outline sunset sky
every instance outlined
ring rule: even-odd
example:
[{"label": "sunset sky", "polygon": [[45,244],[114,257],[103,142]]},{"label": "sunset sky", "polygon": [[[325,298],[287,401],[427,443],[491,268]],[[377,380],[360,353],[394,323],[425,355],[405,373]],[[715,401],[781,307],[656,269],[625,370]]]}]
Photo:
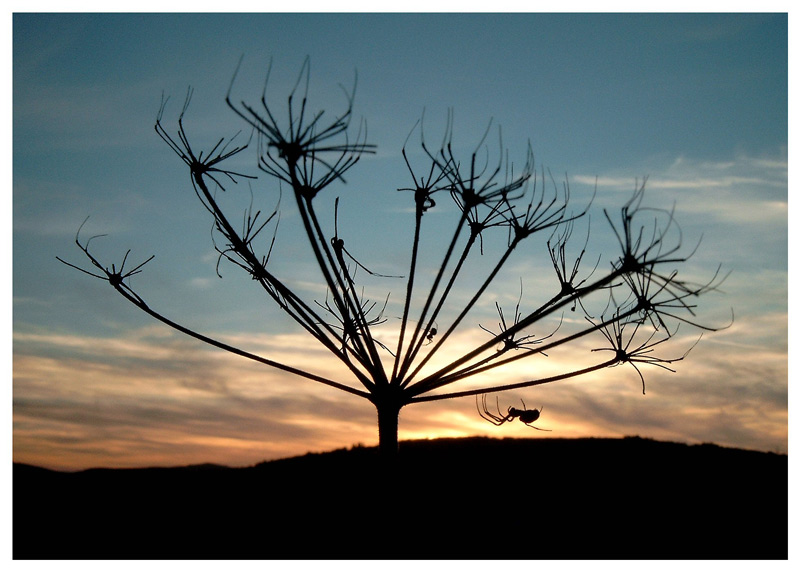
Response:
[{"label": "sunset sky", "polygon": [[[719,264],[728,277],[719,291],[699,298],[698,317],[705,324],[732,327],[705,335],[673,373],[645,365],[646,396],[634,368],[622,365],[586,377],[500,394],[500,407],[544,407],[538,433],[516,422],[496,428],[479,417],[473,397],[414,405],[401,410],[400,439],[472,436],[557,438],[631,436],[788,452],[788,19],[786,14],[394,14],[70,15],[15,14],[13,26],[13,460],[59,469],[185,465],[208,462],[238,466],[289,456],[377,442],[376,410],[364,399],[227,354],[165,327],[130,304],[105,284],[58,262],[57,257],[88,268],[73,239],[84,218],[82,238],[105,234],[91,243],[94,252],[117,265],[129,248],[133,266],[156,255],[130,283],[151,307],[180,323],[266,357],[342,380],[330,355],[281,314],[247,275],[228,263],[217,269],[209,216],[192,191],[187,169],[152,129],[164,94],[170,97],[163,123],[174,130],[188,88],[195,90],[184,121],[194,145],[205,149],[247,127],[224,103],[239,58],[243,58],[232,93],[239,99],[258,104],[270,58],[273,64],[268,91],[280,113],[307,55],[311,62],[310,109],[338,113],[358,71],[354,128],[364,119],[378,153],[364,158],[319,200],[330,206],[340,196],[338,229],[359,261],[375,272],[392,276],[408,273],[414,195],[396,191],[413,184],[400,152],[405,140],[423,114],[425,139],[437,147],[452,109],[454,141],[467,154],[492,121],[492,146],[499,126],[511,160],[521,165],[530,141],[538,171],[550,172],[559,185],[568,177],[573,208],[580,210],[597,190],[589,214],[575,230],[578,251],[590,220],[591,238],[584,265],[606,269],[615,255],[615,240],[602,209],[614,215],[646,176],[646,205],[675,210],[687,252],[700,245],[680,274],[701,281],[711,279]],[[527,308],[553,294],[553,273],[544,236],[532,239],[442,352],[445,358],[483,341],[497,325],[496,300],[510,314],[517,302]],[[284,188],[272,264],[312,304],[325,298],[288,189]],[[604,340],[598,334],[557,355],[536,358],[504,371],[504,383],[544,376],[596,359]],[[444,195],[430,214],[423,255],[431,270],[448,239],[455,208]],[[252,184],[255,208],[270,212],[278,202],[278,184],[256,168],[253,153],[236,166],[260,178]],[[502,230],[474,259],[453,300],[471,297],[479,270],[494,261],[505,238]],[[402,279],[371,279],[373,299],[402,303]],[[661,351],[665,357],[680,357],[701,333],[684,326]],[[380,333],[390,340],[399,321],[392,305]],[[410,158],[422,161],[418,129],[409,137]],[[250,189],[244,181],[226,190],[250,201]],[[322,218],[333,234],[332,208]]]}]

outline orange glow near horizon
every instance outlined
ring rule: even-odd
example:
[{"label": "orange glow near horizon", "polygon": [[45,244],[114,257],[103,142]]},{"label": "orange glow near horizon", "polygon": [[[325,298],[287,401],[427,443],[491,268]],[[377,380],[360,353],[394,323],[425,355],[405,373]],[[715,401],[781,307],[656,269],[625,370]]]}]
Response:
[{"label": "orange glow near horizon", "polygon": [[[208,463],[245,467],[262,461],[361,445],[377,445],[377,417],[373,405],[352,395],[255,364],[222,351],[206,348],[165,329],[145,328],[115,340],[44,335],[18,335],[14,367],[14,461],[65,470],[104,467],[171,466]],[[412,404],[400,411],[399,436],[401,440],[476,436],[531,438],[616,437],[631,435],[686,442],[715,442],[722,445],[786,452],[787,414],[777,401],[770,410],[745,398],[731,404],[722,384],[729,368],[743,367],[748,358],[728,356],[729,365],[715,355],[714,344],[699,345],[685,361],[675,364],[678,374],[641,366],[647,381],[647,395],[642,395],[638,374],[625,365],[546,385],[498,394],[501,412],[511,407],[545,408],[536,425],[552,432],[538,432],[515,420],[497,428],[479,417],[474,397]],[[335,359],[323,350],[306,349],[304,335],[249,337],[250,345],[268,356],[287,351],[287,362],[318,372],[337,371]],[[555,352],[551,356],[521,360],[495,371],[505,382],[545,377],[592,363],[566,362]],[[436,359],[448,360],[485,339],[486,333],[476,329],[456,335]],[[602,342],[595,338],[570,349],[585,359],[597,359],[600,354],[588,351]],[[69,359],[54,359],[22,351],[21,347],[70,352]],[[469,389],[487,382],[486,376],[454,385],[455,390]],[[688,338],[674,342],[676,356],[684,351]],[[779,354],[771,357],[774,367],[786,367]]]}]

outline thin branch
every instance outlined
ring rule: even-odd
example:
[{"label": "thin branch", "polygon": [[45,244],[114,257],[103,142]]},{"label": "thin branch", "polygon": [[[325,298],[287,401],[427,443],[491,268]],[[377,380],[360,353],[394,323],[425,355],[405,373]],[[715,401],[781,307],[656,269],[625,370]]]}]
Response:
[{"label": "thin branch", "polygon": [[508,384],[489,386],[456,392],[428,395],[415,396],[410,399],[408,403],[416,403],[442,400],[468,396],[478,395],[495,392],[499,392],[536,386],[563,380],[581,376],[609,367],[617,363],[615,358],[601,363],[585,368],[554,376]]},{"label": "thin branch", "polygon": [[86,244],[81,244],[78,233],[75,242],[88,258],[93,266],[101,272],[97,273],[89,272],[73,264],[66,262],[59,258],[64,264],[107,282],[124,297],[140,309],[165,324],[176,330],[215,347],[289,373],[336,388],[361,397],[369,398],[369,393],[351,387],[301,369],[254,354],[199,333],[168,318],[148,306],[145,301],[126,284],[124,280],[135,274],[140,272],[142,267],[154,257],[152,256],[131,270],[123,273],[127,252],[118,271],[112,263],[111,268],[101,264],[89,250],[89,243],[95,236],[89,239]]}]

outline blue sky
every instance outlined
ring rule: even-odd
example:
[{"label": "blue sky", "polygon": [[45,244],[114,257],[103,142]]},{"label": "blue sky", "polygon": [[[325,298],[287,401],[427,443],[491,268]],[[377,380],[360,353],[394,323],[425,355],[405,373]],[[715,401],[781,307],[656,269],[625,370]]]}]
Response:
[{"label": "blue sky", "polygon": [[[330,194],[341,197],[339,224],[352,250],[376,272],[403,274],[409,255],[410,194],[395,191],[411,183],[399,150],[423,112],[426,139],[438,144],[451,108],[457,148],[470,150],[493,120],[513,161],[522,162],[529,141],[539,169],[549,170],[560,184],[567,175],[575,205],[585,204],[598,184],[591,214],[593,256],[613,250],[613,239],[601,209],[618,209],[647,176],[646,203],[675,210],[687,244],[701,243],[682,274],[709,279],[719,263],[730,275],[721,290],[701,299],[700,314],[708,324],[727,324],[733,307],[736,317],[732,327],[706,336],[673,373],[650,368],[646,397],[632,368],[614,368],[591,380],[574,380],[505,395],[502,402],[545,405],[542,421],[554,437],[633,435],[786,452],[788,437],[788,35],[787,14],[250,14],[246,15],[16,14],[13,21],[13,403],[15,460],[62,468],[215,462],[242,465],[283,456],[377,442],[372,405],[342,393],[249,364],[171,332],[126,302],[104,284],[58,263],[55,257],[83,262],[72,240],[86,216],[85,235],[108,234],[92,243],[98,252],[117,260],[130,248],[134,262],[157,256],[132,283],[150,304],[180,322],[284,360],[329,367],[315,348],[253,289],[253,282],[228,265],[217,278],[209,225],[182,165],[152,130],[163,92],[170,97],[164,123],[173,128],[189,85],[195,90],[186,119],[187,131],[202,147],[245,127],[223,102],[238,61],[243,58],[233,92],[240,100],[257,101],[270,57],[274,63],[268,91],[282,105],[306,56],[311,62],[310,106],[335,112],[358,74],[355,114],[365,119],[377,155],[364,158]],[[400,439],[466,435],[533,436],[524,426],[495,428],[480,419],[470,398],[409,407],[401,412]],[[521,276],[532,299],[549,268],[546,250],[539,247],[514,262],[504,287],[491,293],[454,345],[481,332],[477,324],[495,324],[494,301],[516,302]],[[317,282],[285,192],[274,260],[311,299]],[[432,257],[447,236],[447,211],[444,207],[426,242]],[[277,203],[276,185],[262,176],[258,207],[270,211]],[[698,337],[687,330],[671,351],[678,356]],[[417,130],[408,147],[419,158]],[[253,160],[242,167],[257,174]]]}]

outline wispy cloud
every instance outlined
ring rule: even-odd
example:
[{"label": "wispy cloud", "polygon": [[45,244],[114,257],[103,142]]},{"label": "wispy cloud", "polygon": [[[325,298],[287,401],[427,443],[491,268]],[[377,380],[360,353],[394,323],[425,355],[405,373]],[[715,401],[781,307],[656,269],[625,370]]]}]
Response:
[{"label": "wispy cloud", "polygon": [[[61,467],[165,465],[214,461],[240,465],[316,450],[376,443],[375,412],[370,404],[333,390],[201,345],[158,326],[129,331],[116,338],[17,332],[14,337],[14,460]],[[523,398],[529,406],[546,408],[539,424],[561,437],[637,435],[694,442],[710,441],[760,449],[786,450],[786,351],[767,341],[766,347],[745,336],[758,337],[782,326],[785,316],[778,314],[742,324],[699,344],[678,367],[679,375],[644,366],[648,394],[643,397],[637,372],[625,365],[582,378],[500,395],[501,408],[518,405]],[[496,436],[533,436],[530,429],[514,422],[496,429],[476,415],[474,397],[407,407],[401,412],[401,439],[484,434]],[[302,334],[266,335],[227,336],[227,341],[310,370],[336,372],[338,362],[323,348],[314,348]],[[605,345],[600,335],[571,346],[568,352],[550,352],[550,356],[517,362],[492,373],[514,381],[543,377],[579,367],[583,360],[595,359],[591,350]],[[450,360],[486,338],[486,333],[475,327],[455,335],[440,359]],[[672,345],[676,357],[693,344],[697,337],[684,335]],[[485,384],[489,380],[473,379],[457,389]],[[718,348],[736,346],[734,354]]]},{"label": "wispy cloud", "polygon": [[[788,214],[788,161],[783,153],[780,157],[753,157],[740,154],[733,160],[715,162],[694,160],[688,157],[680,156],[667,163],[655,163],[646,168],[647,188],[652,190],[650,199],[658,197],[660,192],[669,191],[666,195],[675,201],[678,211],[685,214],[706,216],[706,224],[713,221],[724,223],[756,225],[786,222]],[[641,183],[644,179],[641,173],[626,175],[609,174],[600,177],[581,175],[570,177],[576,182],[609,190],[629,192],[634,188],[636,179]],[[598,200],[619,200],[615,195],[601,196]]]},{"label": "wispy cloud", "polygon": [[[282,456],[376,442],[375,413],[369,403],[204,346],[157,326],[130,329],[113,337],[63,334],[20,328],[14,334],[14,460],[70,468],[102,465],[133,466],[214,461],[240,465]],[[707,441],[766,450],[787,450],[788,319],[785,258],[767,247],[766,229],[781,234],[786,223],[786,162],[780,159],[758,159],[741,156],[732,161],[715,163],[676,159],[650,175],[648,185],[657,206],[661,189],[678,202],[680,223],[702,230],[711,223],[717,238],[729,230],[737,232],[726,241],[710,240],[690,261],[689,270],[705,276],[719,257],[734,267],[720,294],[703,301],[715,326],[728,324],[731,306],[737,315],[730,328],[705,337],[673,374],[646,367],[647,396],[641,394],[641,383],[634,369],[624,365],[591,376],[500,396],[500,407],[518,406],[522,398],[530,407],[546,407],[540,425],[563,437],[637,435],[693,442]],[[496,429],[478,417],[473,397],[408,407],[401,412],[400,439],[485,434],[496,436],[533,436],[530,429],[516,422]],[[329,352],[302,334],[252,333],[219,334],[228,343],[328,376],[348,375]],[[515,382],[572,370],[604,342],[599,336],[571,346],[569,351],[518,363],[492,373]],[[442,365],[488,337],[476,324],[491,328],[496,325],[495,299],[510,308],[519,300],[518,282],[487,300],[430,366]],[[611,175],[598,178],[598,201],[616,207],[634,185],[630,177]],[[542,274],[520,263],[512,269],[515,277],[524,275],[523,306],[539,291],[550,286]],[[377,338],[392,346],[396,341],[396,324],[391,321],[375,330]],[[294,285],[323,301],[325,292],[316,281],[301,279]],[[674,345],[676,357],[693,344],[696,338],[683,332]],[[209,284],[207,278],[189,278],[190,286],[200,290]],[[480,379],[470,379],[461,389],[484,384]],[[454,292],[453,300],[470,298],[470,292]],[[594,177],[579,182],[595,185]],[[745,222],[752,232],[743,235]],[[568,314],[564,328],[572,326]]]},{"label": "wispy cloud", "polygon": [[[169,465],[215,459],[239,466],[309,450],[323,450],[349,444],[351,439],[358,439],[358,431],[353,431],[353,419],[363,429],[371,426],[371,411],[353,399],[272,370],[265,370],[228,354],[199,347],[172,335],[102,341],[96,338],[20,335],[15,339],[14,378],[14,436],[15,460],[65,468],[105,465],[139,466],[149,464]],[[124,459],[118,458],[117,451],[125,451]]]}]

